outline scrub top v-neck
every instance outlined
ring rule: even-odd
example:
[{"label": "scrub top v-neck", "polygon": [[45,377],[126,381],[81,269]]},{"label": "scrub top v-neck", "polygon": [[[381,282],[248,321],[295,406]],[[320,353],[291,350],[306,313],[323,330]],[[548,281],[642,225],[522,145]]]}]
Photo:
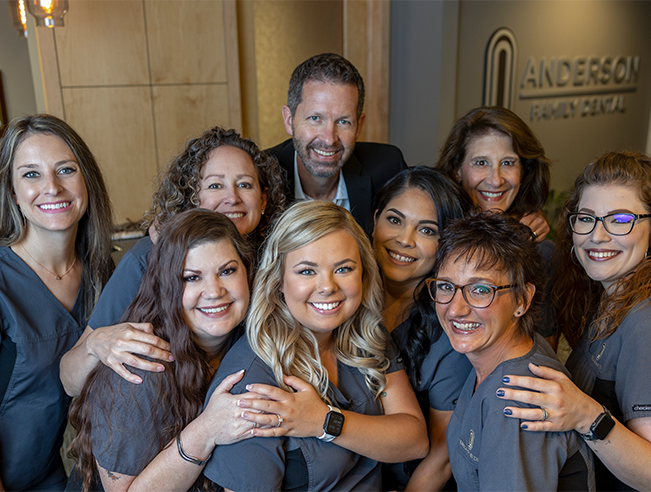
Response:
[{"label": "scrub top v-neck", "polygon": [[66,476],[59,452],[66,423],[70,399],[65,392],[59,378],[59,363],[63,354],[73,347],[85,327],[83,299],[81,285],[71,312],[67,311],[30,267],[8,247],[0,247],[0,333],[2,341],[0,347],[0,476],[6,490],[54,490],[65,487]]}]

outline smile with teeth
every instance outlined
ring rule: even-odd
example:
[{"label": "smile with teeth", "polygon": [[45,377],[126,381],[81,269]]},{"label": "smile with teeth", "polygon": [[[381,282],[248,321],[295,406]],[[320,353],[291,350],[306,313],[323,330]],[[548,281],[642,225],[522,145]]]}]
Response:
[{"label": "smile with teeth", "polygon": [[342,301],[335,301],[337,302],[325,303],[321,303],[311,302],[310,304],[316,308],[317,309],[323,311],[329,311],[334,309],[340,305]]},{"label": "smile with teeth", "polygon": [[619,254],[621,252],[617,251],[594,251],[588,250],[587,252],[589,256],[589,257],[594,258],[604,259],[605,258],[611,258]]},{"label": "smile with teeth", "polygon": [[67,201],[63,202],[61,202],[54,204],[46,204],[38,205],[39,208],[45,210],[55,210],[65,208],[69,206],[70,206],[71,202]]},{"label": "smile with teeth", "polygon": [[463,331],[471,331],[475,329],[480,326],[480,323],[461,323],[453,321],[452,320],[452,325],[457,329]]},{"label": "smile with teeth", "polygon": [[416,261],[416,259],[411,257],[401,255],[391,250],[387,250],[390,257],[395,260],[401,262],[410,263]]},{"label": "smile with teeth", "polygon": [[486,197],[487,198],[499,198],[503,196],[506,192],[505,191],[499,192],[480,191],[480,194]]},{"label": "smile with teeth", "polygon": [[227,213],[225,212],[222,214],[224,215],[230,219],[236,219],[244,217],[246,214],[242,212]]},{"label": "smile with teeth", "polygon": [[225,305],[213,308],[197,308],[202,312],[208,314],[216,314],[225,311],[230,305],[231,304],[226,304],[228,305]]},{"label": "smile with teeth", "polygon": [[312,148],[313,151],[319,155],[326,157],[330,157],[336,154],[337,152],[336,150],[332,151],[326,151],[314,148]]}]

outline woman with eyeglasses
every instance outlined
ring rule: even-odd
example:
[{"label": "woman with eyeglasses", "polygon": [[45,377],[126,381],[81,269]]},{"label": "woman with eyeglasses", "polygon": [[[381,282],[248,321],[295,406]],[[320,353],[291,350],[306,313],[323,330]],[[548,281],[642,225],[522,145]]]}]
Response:
[{"label": "woman with eyeglasses", "polygon": [[[577,431],[586,441],[597,457],[595,463],[597,490],[619,490],[648,489],[651,482],[651,344],[651,263],[648,259],[651,227],[651,158],[632,152],[612,152],[604,155],[588,166],[576,180],[574,190],[564,207],[556,252],[562,264],[555,282],[555,298],[558,304],[560,326],[573,351],[566,364],[574,383],[564,374],[547,367],[529,367],[538,378],[509,376],[497,396],[541,406],[545,412],[508,405],[504,410],[505,415],[522,420],[521,427],[527,431]],[[510,387],[528,388],[537,392],[510,389]]]},{"label": "woman with eyeglasses", "polygon": [[[457,220],[445,229],[440,240],[433,272],[436,277],[427,280],[428,290],[434,302],[430,304],[431,316],[435,313],[455,350],[466,355],[473,368],[462,390],[447,430],[447,441],[451,467],[459,490],[595,490],[591,459],[585,443],[573,432],[528,433],[521,431],[518,421],[503,418],[503,405],[494,396],[506,375],[528,375],[530,364],[549,366],[566,372],[550,346],[536,331],[541,301],[540,290],[544,282],[543,259],[538,253],[529,228],[508,215],[486,212],[470,218]],[[528,411],[541,413],[545,410],[524,405]]]}]

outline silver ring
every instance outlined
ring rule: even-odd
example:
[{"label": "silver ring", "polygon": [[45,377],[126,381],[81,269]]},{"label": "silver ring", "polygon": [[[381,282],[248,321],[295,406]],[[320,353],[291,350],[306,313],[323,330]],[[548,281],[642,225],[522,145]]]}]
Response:
[{"label": "silver ring", "polygon": [[255,421],[253,427],[254,429],[258,427],[258,423],[256,422]]},{"label": "silver ring", "polygon": [[532,231],[532,233],[535,239],[536,237],[537,239],[538,235],[535,231]]},{"label": "silver ring", "polygon": [[541,420],[542,421],[543,421],[547,420],[549,416],[547,410],[543,407],[541,407],[541,408],[543,412],[543,416]]},{"label": "silver ring", "polygon": [[278,422],[275,427],[279,427],[281,426],[283,422],[283,418],[280,414],[276,414],[278,418]]}]

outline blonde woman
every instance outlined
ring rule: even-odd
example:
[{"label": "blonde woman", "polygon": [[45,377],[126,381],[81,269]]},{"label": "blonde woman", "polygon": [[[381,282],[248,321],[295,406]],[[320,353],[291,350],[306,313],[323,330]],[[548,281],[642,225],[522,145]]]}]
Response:
[{"label": "blonde woman", "polygon": [[[312,490],[351,489],[382,490],[379,461],[401,461],[423,457],[427,453],[428,445],[424,420],[404,370],[397,363],[397,352],[381,322],[382,292],[379,273],[372,248],[365,234],[349,212],[329,202],[310,201],[295,204],[281,218],[269,238],[257,273],[250,312],[247,322],[247,337],[238,342],[224,359],[207,396],[226,375],[244,368],[245,376],[232,390],[240,394],[248,388],[258,388],[276,401],[260,402],[269,413],[257,416],[258,424],[273,426],[268,429],[254,429],[254,435],[266,437],[217,448],[203,473],[229,490]],[[263,389],[265,383],[296,392],[286,393],[277,388]],[[255,464],[255,473],[251,473],[251,464]]]}]

